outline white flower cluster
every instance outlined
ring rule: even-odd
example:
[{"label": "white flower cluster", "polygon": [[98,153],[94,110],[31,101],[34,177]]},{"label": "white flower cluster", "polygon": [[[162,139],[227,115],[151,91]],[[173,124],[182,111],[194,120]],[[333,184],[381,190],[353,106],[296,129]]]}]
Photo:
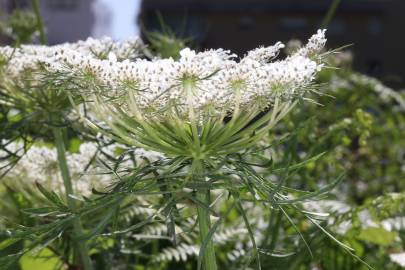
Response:
[{"label": "white flower cluster", "polygon": [[77,66],[85,67],[95,65],[96,60],[108,59],[110,55],[117,61],[121,61],[127,59],[134,59],[142,55],[143,47],[142,41],[138,38],[133,38],[120,42],[115,42],[110,38],[106,37],[101,39],[88,38],[87,40],[79,41],[75,43],[65,43],[52,46],[34,45],[23,45],[18,48],[13,48],[8,46],[4,47],[0,47],[0,58],[5,62],[7,62],[6,75],[13,78],[17,78],[21,75],[23,71],[28,70],[35,69],[40,62],[47,65],[50,70],[58,71],[64,69],[68,66],[72,67]]},{"label": "white flower cluster", "polygon": [[[4,181],[10,185],[17,187],[21,185],[26,188],[34,188],[35,181],[47,188],[59,193],[64,194],[64,189],[63,180],[59,168],[57,153],[56,149],[43,146],[37,146],[33,145],[21,157],[18,161],[5,176]],[[90,143],[83,143],[80,147],[79,153],[68,153],[66,158],[73,181],[73,189],[79,194],[87,196],[91,194],[92,187],[99,188],[105,187],[109,183],[110,177],[106,175],[102,175],[94,173],[95,167],[92,162],[97,152],[97,145]],[[19,150],[18,154],[22,153],[22,145],[19,143],[11,143],[7,148],[11,151]]]},{"label": "white flower cluster", "polygon": [[405,267],[405,252],[401,252],[403,253],[393,253],[389,255],[390,259],[397,264],[402,267]]},{"label": "white flower cluster", "polygon": [[[316,74],[323,66],[318,55],[325,43],[325,30],[320,30],[310,38],[308,44],[286,59],[271,62],[285,45],[279,42],[272,46],[253,50],[247,53],[245,57],[239,59],[228,51],[220,49],[216,50],[210,50],[198,53],[188,48],[181,51],[179,60],[169,59],[159,59],[147,60],[122,57],[134,44],[141,44],[136,41],[125,42],[117,45],[108,39],[100,40],[89,39],[75,44],[66,44],[48,47],[40,46],[25,46],[13,52],[10,48],[0,48],[0,54],[12,56],[7,68],[16,76],[24,69],[31,67],[37,62],[44,62],[52,72],[68,68],[70,72],[91,74],[100,85],[96,87],[105,89],[105,92],[118,91],[129,92],[130,107],[135,107],[145,113],[151,113],[160,114],[175,106],[178,112],[187,112],[192,108],[196,111],[206,111],[208,107],[210,112],[223,113],[238,106],[249,109],[253,106],[257,110],[264,109],[274,102],[275,98],[283,98],[289,100],[298,95],[302,95],[311,86],[311,82]],[[113,48],[108,51],[107,59],[100,59],[99,54],[109,48]]]},{"label": "white flower cluster", "polygon": [[316,34],[311,37],[308,41],[307,45],[301,48],[297,51],[297,54],[303,56],[307,57],[313,55],[311,56],[315,56],[322,50],[326,43],[325,32],[327,30],[323,29],[325,30],[318,30]]},{"label": "white flower cluster", "polygon": [[259,48],[248,52],[246,56],[239,60],[228,51],[220,50],[211,50],[199,53],[187,48],[180,51],[180,60],[166,59],[159,59],[151,61],[139,60],[135,62],[124,61],[119,63],[99,65],[101,81],[110,87],[122,89],[127,85],[131,85],[130,97],[134,98],[129,107],[136,107],[144,112],[154,112],[158,114],[168,110],[176,104],[176,111],[187,112],[192,108],[196,111],[206,111],[208,107],[210,112],[221,113],[237,106],[244,108],[264,109],[277,98],[284,98],[289,100],[298,95],[302,95],[310,85],[316,74],[323,66],[316,54],[320,52],[325,42],[324,30],[320,30],[316,35],[311,38],[307,46],[303,47],[296,53],[283,60],[271,62],[277,55],[279,50],[285,46],[280,42],[266,48]]},{"label": "white flower cluster", "polygon": [[[4,181],[11,186],[20,187],[18,186],[33,188],[36,181],[48,189],[64,194],[64,186],[62,176],[60,172],[56,148],[50,148],[46,146],[42,146],[32,145],[24,154],[24,147],[22,143],[13,142],[8,144],[6,148],[11,153],[15,153],[22,156],[18,161],[5,176]],[[110,162],[102,155],[98,151],[98,144],[87,142],[80,145],[79,153],[67,153],[66,159],[72,179],[72,183],[76,194],[87,196],[91,194],[91,188],[102,189],[111,184],[114,178],[109,171],[102,167],[98,161],[100,158],[106,163]],[[160,153],[137,148],[133,152],[136,164],[141,166],[147,162],[152,162],[164,158]],[[115,150],[121,145],[115,144],[103,148],[103,153],[116,158]],[[121,167],[132,167],[129,160],[123,160]],[[7,165],[7,161],[0,161],[0,168]],[[5,157],[5,152],[0,150],[0,158]]]},{"label": "white flower cluster", "polygon": [[[303,203],[304,209],[311,212],[316,213],[320,216],[324,216],[327,220],[328,225],[338,234],[345,235],[353,226],[351,219],[342,220],[338,220],[339,216],[349,213],[352,209],[348,204],[342,201],[332,200],[321,200],[317,201],[310,201]],[[357,213],[357,217],[359,222],[362,229],[371,228],[379,228],[389,232],[397,232],[405,229],[405,216],[398,216],[378,221],[374,218],[368,209],[364,209]],[[393,193],[389,195],[395,198],[398,194]]]},{"label": "white flower cluster", "polygon": [[[136,167],[140,167],[148,163],[150,163],[167,158],[162,154],[155,151],[146,150],[142,148],[127,148],[129,147],[118,143],[112,143],[114,144],[106,145],[101,148],[103,155],[110,157],[117,157],[117,152],[123,152],[124,157],[121,156],[122,159],[118,167],[127,168],[133,168],[134,166],[133,162],[135,161]],[[97,158],[104,160],[102,161],[113,167],[117,164],[109,161],[101,155]],[[130,154],[131,158],[126,158],[124,153]]]},{"label": "white flower cluster", "polygon": [[405,100],[403,94],[403,92],[394,90],[393,89],[386,86],[378,80],[369,76],[355,73],[350,74],[350,80],[354,81],[354,82],[362,84],[368,86],[378,94],[383,101],[388,102],[392,100],[396,102],[399,106],[400,111],[405,111]]}]

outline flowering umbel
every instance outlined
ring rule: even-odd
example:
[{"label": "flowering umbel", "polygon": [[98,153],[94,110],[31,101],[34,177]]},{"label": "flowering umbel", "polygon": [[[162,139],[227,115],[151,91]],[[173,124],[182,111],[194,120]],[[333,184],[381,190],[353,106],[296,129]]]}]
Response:
[{"label": "flowering umbel", "polygon": [[[125,143],[161,152],[169,156],[205,157],[233,153],[246,148],[255,143],[289,111],[301,96],[314,87],[312,81],[317,72],[323,67],[322,60],[319,54],[325,43],[325,30],[320,30],[308,40],[308,44],[283,60],[275,60],[283,44],[279,42],[272,46],[254,49],[241,58],[223,49],[205,51],[198,53],[188,48],[182,49],[179,60],[167,59],[156,59],[148,60],[137,58],[139,54],[140,42],[131,40],[118,44],[106,39],[97,41],[92,39],[74,44],[67,44],[49,47],[43,46],[26,46],[14,52],[9,48],[4,48],[0,51],[11,58],[6,69],[10,77],[17,77],[24,70],[31,69],[36,65],[40,64],[57,77],[64,75],[58,82],[64,84],[62,88],[79,90],[83,96],[93,104],[99,120],[89,123],[94,127],[101,128],[103,121],[111,130],[108,134]],[[78,77],[86,79],[72,84]]]},{"label": "flowering umbel", "polygon": [[[201,159],[238,152],[254,144],[290,110],[301,96],[313,87],[313,80],[316,74],[323,66],[320,53],[325,43],[324,30],[319,30],[317,34],[310,38],[308,44],[284,60],[273,61],[284,46],[281,42],[273,46],[252,50],[244,57],[239,59],[228,51],[220,50],[210,50],[198,53],[187,48],[180,51],[180,60],[162,59],[115,62],[111,64],[100,64],[98,92],[94,97],[94,106],[100,119],[108,125],[116,138],[128,144],[142,147],[161,152],[169,156],[181,156]],[[112,91],[121,93],[117,99],[106,98]]]}]

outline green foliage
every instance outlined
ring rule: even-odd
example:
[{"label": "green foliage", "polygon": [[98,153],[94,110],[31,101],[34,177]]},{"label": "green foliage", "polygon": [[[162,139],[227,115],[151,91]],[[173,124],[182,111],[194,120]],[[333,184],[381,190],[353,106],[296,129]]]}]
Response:
[{"label": "green foliage", "polygon": [[191,42],[192,38],[183,38],[179,37],[179,34],[174,32],[165,22],[163,18],[160,13],[157,13],[157,17],[159,21],[160,27],[159,31],[151,31],[144,29],[143,33],[150,45],[150,48],[152,55],[156,55],[162,58],[171,58],[178,59],[180,56],[179,51],[188,45],[187,44]]},{"label": "green foliage", "polygon": [[37,20],[35,15],[32,11],[28,10],[23,10],[15,9],[3,24],[0,29],[2,33],[11,38],[18,44],[31,43],[36,36],[38,35]]},{"label": "green foliage", "polygon": [[358,236],[358,239],[365,241],[369,243],[378,245],[382,246],[386,246],[394,243],[395,240],[398,236],[399,235],[395,232],[386,231],[385,229],[376,227],[370,227],[362,230]]}]

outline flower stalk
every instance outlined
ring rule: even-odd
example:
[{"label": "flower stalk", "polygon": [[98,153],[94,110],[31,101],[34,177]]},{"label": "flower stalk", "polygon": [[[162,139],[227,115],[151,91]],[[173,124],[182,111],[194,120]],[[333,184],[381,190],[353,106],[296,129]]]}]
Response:
[{"label": "flower stalk", "polygon": [[[67,163],[66,156],[66,151],[63,139],[63,135],[62,128],[56,126],[51,128],[52,129],[57,150],[58,160],[60,169],[64,184],[67,202],[70,209],[74,212],[77,208],[75,200],[71,197],[74,193],[71,179]],[[83,228],[79,217],[76,217],[73,221],[73,230],[74,234],[73,236],[75,243],[74,245],[76,249],[77,255],[79,256],[81,265],[83,270],[91,270],[93,269],[87,246],[84,240],[77,240],[83,236]]]},{"label": "flower stalk", "polygon": [[[199,226],[200,234],[200,238],[201,242],[208,241],[205,248],[203,255],[203,266],[205,270],[217,270],[216,258],[214,246],[212,239],[208,239],[209,232],[211,228],[211,224],[210,217],[208,209],[198,205],[197,208]],[[197,199],[203,203],[209,205],[210,201],[210,189],[206,190],[201,190],[197,191]]]},{"label": "flower stalk", "polygon": [[[201,244],[201,249],[205,243],[205,248],[202,254],[202,264],[204,270],[217,270],[216,258],[214,246],[212,239],[209,235],[210,234],[211,224],[209,209],[210,203],[210,188],[203,188],[196,191],[196,199],[202,204],[197,204],[197,211],[199,227],[199,231]],[[196,178],[200,180],[205,180],[202,178],[203,166],[202,161],[198,159],[194,159],[191,170],[192,177]]]},{"label": "flower stalk", "polygon": [[40,10],[40,8],[38,0],[32,0],[32,5],[37,21],[37,26],[39,33],[39,38],[42,45],[43,43],[43,45],[47,43],[47,37],[46,39],[45,29],[43,21]]}]

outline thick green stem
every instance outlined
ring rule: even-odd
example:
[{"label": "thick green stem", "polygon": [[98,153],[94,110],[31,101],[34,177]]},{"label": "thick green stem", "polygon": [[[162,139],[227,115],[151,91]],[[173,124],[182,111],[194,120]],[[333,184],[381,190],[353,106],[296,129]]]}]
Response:
[{"label": "thick green stem", "polygon": [[[210,189],[201,189],[196,191],[196,197],[202,204],[197,204],[197,209],[199,228],[200,237],[201,243],[207,241],[203,254],[203,258],[202,262],[204,270],[217,270],[215,251],[213,243],[212,238],[208,238],[209,233],[211,228],[210,214],[207,208],[210,204]],[[202,177],[203,166],[200,159],[194,159],[193,162],[191,172],[193,177],[199,179],[203,178]],[[202,205],[203,203],[205,207]]]},{"label": "thick green stem", "polygon": [[40,11],[39,3],[38,0],[32,0],[32,7],[34,11],[37,21],[37,27],[40,35],[39,38],[42,45],[43,43],[43,45],[47,43],[47,37],[46,39],[45,29],[42,17]]},{"label": "thick green stem", "polygon": [[[211,227],[210,217],[209,210],[203,207],[198,205],[197,208],[199,228],[200,232],[200,236],[201,242],[206,241]],[[203,266],[205,270],[217,270],[215,251],[212,239],[209,240],[204,251],[203,258]],[[202,190],[197,192],[197,199],[206,205],[209,205],[210,201],[210,190]]]},{"label": "thick green stem", "polygon": [[[58,127],[53,127],[52,129],[54,137],[57,150],[59,165],[64,184],[67,201],[69,207],[72,211],[76,211],[76,201],[69,195],[73,195],[73,189],[69,171],[66,159],[66,152],[64,143],[63,138],[62,128]],[[81,265],[81,269],[86,270],[91,270],[93,269],[87,246],[85,240],[75,240],[75,245],[76,251],[80,258]],[[83,229],[79,216],[73,220],[73,226],[74,238],[78,239],[83,236]]]}]

